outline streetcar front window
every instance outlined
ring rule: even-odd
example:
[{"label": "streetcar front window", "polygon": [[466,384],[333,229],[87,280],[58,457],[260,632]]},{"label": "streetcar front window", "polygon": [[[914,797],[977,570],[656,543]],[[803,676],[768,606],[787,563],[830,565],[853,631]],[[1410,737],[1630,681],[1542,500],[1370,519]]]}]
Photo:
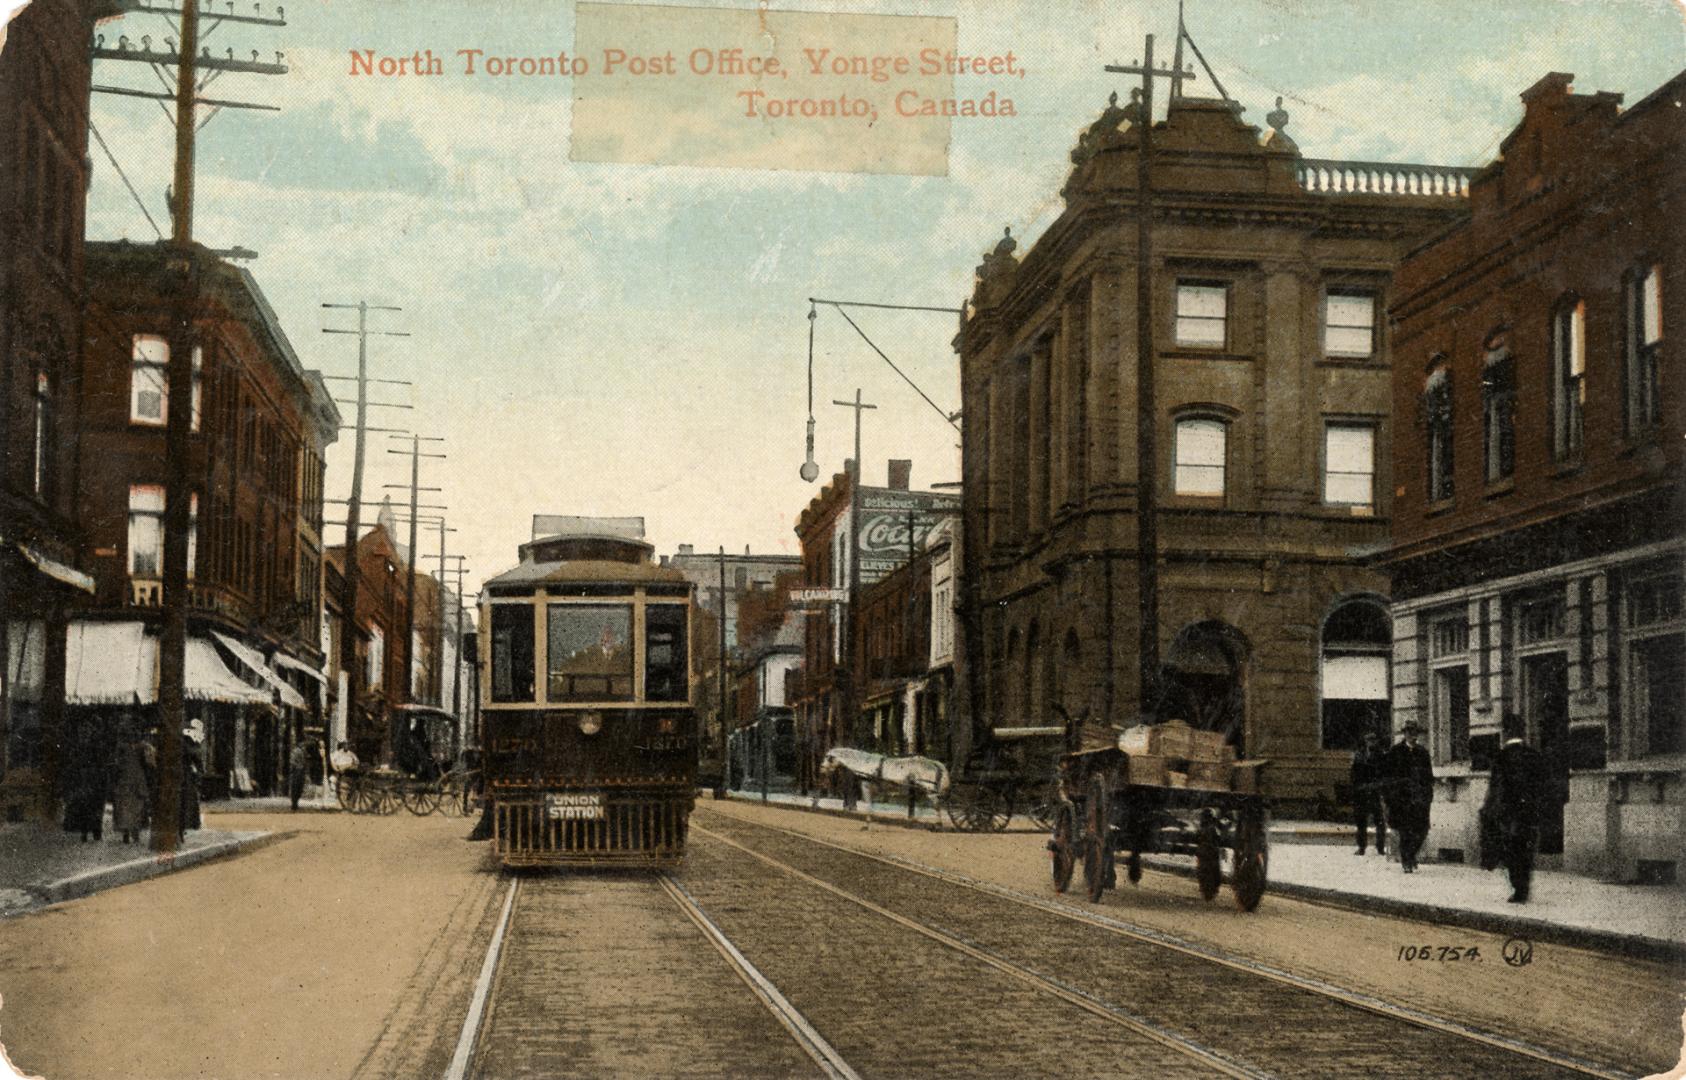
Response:
[{"label": "streetcar front window", "polygon": [[645,608],[646,640],[645,701],[683,702],[688,700],[687,673],[687,607],[675,604],[651,604]]},{"label": "streetcar front window", "polygon": [[629,604],[552,604],[548,612],[548,699],[553,702],[584,702],[632,700],[633,694],[633,651],[631,637],[632,610]]},{"label": "streetcar front window", "polygon": [[534,623],[532,606],[528,603],[492,604],[491,621],[492,701],[497,702],[529,702],[534,700]]}]

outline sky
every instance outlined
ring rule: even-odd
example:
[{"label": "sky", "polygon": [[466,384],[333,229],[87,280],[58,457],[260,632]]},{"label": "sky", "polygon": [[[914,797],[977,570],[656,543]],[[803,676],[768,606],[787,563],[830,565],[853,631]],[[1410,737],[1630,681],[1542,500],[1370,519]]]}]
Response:
[{"label": "sky", "polygon": [[[414,407],[371,410],[373,422],[444,438],[422,469],[425,502],[448,504],[449,549],[467,555],[469,589],[513,564],[533,514],[643,515],[656,548],[797,553],[794,521],[820,487],[803,481],[810,297],[957,308],[970,293],[975,267],[1008,225],[1026,248],[1057,216],[1074,139],[1128,83],[1104,65],[1136,61],[1150,32],[1162,57],[1176,34],[1175,0],[949,3],[777,0],[782,10],[950,17],[962,53],[1016,55],[1024,77],[956,76],[956,96],[1010,95],[1017,116],[952,120],[944,176],[570,161],[573,78],[466,78],[453,59],[457,49],[532,56],[573,49],[575,10],[572,1],[289,0],[283,29],[224,23],[205,45],[285,56],[286,76],[222,75],[205,94],[280,105],[280,112],[221,110],[199,133],[195,238],[209,247],[257,250],[250,266],[305,365],[336,376],[355,373],[355,339],[321,331],[355,325],[355,314],[320,306],[364,300],[405,309],[372,317],[373,327],[412,335],[371,339],[371,375],[415,384],[373,387],[372,398]],[[1291,117],[1286,129],[1307,157],[1483,165],[1520,116],[1519,93],[1550,70],[1575,73],[1577,91],[1620,91],[1631,105],[1686,65],[1686,22],[1670,0],[1338,0],[1188,0],[1187,26],[1246,121],[1260,125],[1280,94]],[[852,454],[852,413],[830,402],[865,393],[864,481],[882,484],[886,458],[912,458],[915,487],[958,479],[958,433],[867,346],[835,310],[821,309],[814,325],[814,414],[822,483]],[[161,229],[173,147],[167,117],[154,101],[94,95],[94,125]],[[860,327],[945,411],[959,408],[954,314],[855,310]],[[156,237],[96,141],[87,230],[91,239]],[[351,75],[352,50],[404,56],[427,47],[453,61],[443,77],[378,79]],[[408,461],[372,435],[365,498],[408,480]],[[670,139],[671,116],[647,105],[624,112],[628,143]],[[95,83],[157,87],[145,65],[97,62]],[[158,17],[133,14],[98,28],[108,38],[170,35]],[[350,433],[329,454],[329,497],[349,493]]]}]

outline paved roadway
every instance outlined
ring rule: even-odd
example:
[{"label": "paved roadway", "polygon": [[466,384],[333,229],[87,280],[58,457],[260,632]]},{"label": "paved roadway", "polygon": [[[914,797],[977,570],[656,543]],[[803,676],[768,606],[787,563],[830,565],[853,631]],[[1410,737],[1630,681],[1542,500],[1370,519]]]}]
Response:
[{"label": "paved roadway", "polygon": [[[331,815],[241,817],[237,827],[296,827],[299,835],[249,855],[0,923],[0,1038],[23,1071],[56,1076],[342,1076],[368,1079],[447,1075],[455,1053],[467,1077],[575,1076],[1510,1076],[1639,1075],[1673,1065],[1682,981],[1679,969],[1541,945],[1528,968],[1505,966],[1500,938],[1270,898],[1251,916],[1199,900],[1189,880],[1154,874],[1095,905],[1050,891],[1039,836],[934,834],[706,799],[697,807],[689,856],[673,873],[499,874],[484,865],[483,846],[462,843],[463,822]],[[1400,962],[1396,951],[1405,942],[1481,948],[1479,961]]]}]

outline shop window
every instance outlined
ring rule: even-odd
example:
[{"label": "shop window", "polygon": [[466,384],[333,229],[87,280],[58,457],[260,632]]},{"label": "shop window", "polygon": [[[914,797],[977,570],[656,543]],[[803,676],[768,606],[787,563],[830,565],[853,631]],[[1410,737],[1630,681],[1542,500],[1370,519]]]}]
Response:
[{"label": "shop window", "polygon": [[1360,290],[1331,290],[1326,294],[1324,308],[1324,354],[1329,357],[1353,359],[1371,357],[1374,352],[1376,300],[1374,293]]},{"label": "shop window", "polygon": [[1227,426],[1223,421],[1206,418],[1191,418],[1177,421],[1175,430],[1173,492],[1178,495],[1210,497],[1222,497],[1225,492]]},{"label": "shop window", "polygon": [[1583,423],[1586,391],[1585,382],[1585,302],[1571,296],[1560,302],[1552,315],[1550,340],[1553,382],[1551,395],[1552,449],[1554,461],[1568,461],[1580,456],[1583,439]]},{"label": "shop window", "polygon": [[1227,342],[1227,322],[1229,286],[1221,282],[1178,281],[1176,295],[1175,341],[1178,346],[1200,348],[1223,349]]},{"label": "shop window", "polygon": [[1655,564],[1635,570],[1624,583],[1623,617],[1627,657],[1627,696],[1631,704],[1635,741],[1650,755],[1678,753],[1686,748],[1686,644],[1686,615],[1683,611],[1682,576],[1677,566]]},{"label": "shop window", "polygon": [[1660,419],[1660,384],[1659,355],[1663,329],[1661,307],[1661,265],[1651,265],[1631,272],[1624,278],[1624,307],[1625,317],[1624,370],[1626,394],[1624,415],[1628,434],[1656,425]]},{"label": "shop window", "polygon": [[1356,512],[1367,512],[1374,508],[1375,453],[1375,426],[1367,423],[1331,422],[1325,425],[1323,500],[1325,505],[1350,507]]}]

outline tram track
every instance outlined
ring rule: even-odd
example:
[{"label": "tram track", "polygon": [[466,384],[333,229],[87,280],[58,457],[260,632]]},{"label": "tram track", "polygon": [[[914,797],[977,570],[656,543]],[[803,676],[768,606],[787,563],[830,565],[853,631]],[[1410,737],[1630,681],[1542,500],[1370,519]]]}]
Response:
[{"label": "tram track", "polygon": [[[817,880],[819,873],[846,878],[855,889],[872,876],[863,867],[888,867],[911,879],[939,882],[998,905],[991,913],[965,912],[957,901],[890,903],[880,894],[875,905],[905,920],[920,906],[936,909],[926,922],[932,930],[977,947],[988,938],[988,922],[1001,919],[999,905],[1008,905],[1085,931],[1088,940],[1042,951],[1062,952],[1067,965],[1085,956],[1089,967],[1102,958],[1130,968],[1143,983],[1166,977],[1166,989],[1174,998],[1190,981],[1218,992],[1213,997],[1245,995],[1246,981],[1278,988],[1270,999],[1255,993],[1286,1026],[1312,1039],[1331,1030],[1352,1031],[1361,1050],[1375,1042],[1375,1022],[1397,1025],[1402,1046],[1430,1036],[1456,1060],[1468,1060],[1472,1074],[1622,1077],[1629,1073],[1472,1027],[1356,991],[1275,968],[1252,959],[1060,901],[1054,901],[906,859],[864,851],[792,829],[712,815],[711,825],[729,820],[734,839],[715,828],[693,823],[693,832],[741,846],[763,860]],[[1258,1073],[1309,1074],[1304,1060],[1296,1064],[1266,1038],[1259,1054],[1223,1047],[1221,1058]],[[782,854],[796,862],[819,848],[859,861],[850,866],[809,867],[813,874],[777,857]],[[1137,1003],[1127,1009],[1149,1024],[1176,1033],[1177,1024]],[[1109,956],[1097,948],[1096,932],[1135,948],[1128,957]],[[1035,969],[1065,971],[1066,965],[1026,964],[1006,957],[1020,942],[999,942],[994,950],[1007,963]],[[1060,979],[1069,991],[1121,1008],[1103,987],[1082,988]],[[769,854],[757,839],[776,835],[797,848]],[[1401,1059],[1399,1075],[1412,1075],[1421,1060]],[[913,898],[918,890],[891,888],[893,894]],[[964,929],[969,919],[985,928],[975,933]],[[846,895],[849,891],[831,881],[823,885]],[[1359,1016],[1367,1017],[1368,1031],[1352,1021]],[[1281,1015],[1284,1004],[1293,1006],[1291,1015]],[[1037,951],[1030,942],[1019,951]]]}]

